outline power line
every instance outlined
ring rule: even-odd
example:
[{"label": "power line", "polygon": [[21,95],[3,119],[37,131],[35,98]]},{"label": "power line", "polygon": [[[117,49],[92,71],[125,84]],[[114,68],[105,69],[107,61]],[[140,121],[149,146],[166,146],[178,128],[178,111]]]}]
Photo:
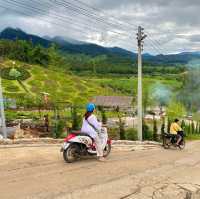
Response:
[{"label": "power line", "polygon": [[[90,9],[89,13],[90,11],[91,13],[91,10],[95,11],[96,13],[93,12],[93,14],[97,16],[98,13],[100,17],[101,15],[101,18],[103,18],[101,14],[103,14],[105,17],[105,12],[103,12],[99,9],[92,6],[84,2],[77,0],[72,0],[75,2],[79,2],[77,3],[81,4]],[[114,21],[112,23],[118,23],[118,24],[119,27],[124,28],[124,26],[125,24],[120,21],[121,20],[115,18],[114,16],[110,15],[109,14],[109,18],[107,17],[103,19],[106,20],[110,20]],[[69,3],[68,1],[64,0],[62,1],[68,3]],[[136,28],[133,30],[137,31],[137,28]],[[75,4],[71,3],[69,4],[73,5]],[[83,9],[85,10],[89,11],[87,9]],[[110,18],[111,16],[112,18],[112,19]],[[114,24],[116,25],[117,25],[117,24]]]},{"label": "power line", "polygon": [[[59,0],[54,0],[54,3],[56,3],[63,6],[67,8],[74,9],[84,15],[86,14],[87,16],[91,17],[95,17],[95,21],[96,20],[102,23],[106,24],[111,27],[111,26],[115,28],[119,28],[119,27],[118,25],[114,23],[109,21],[110,20],[106,20],[103,18],[98,16],[97,14],[90,11],[80,6],[74,4],[68,1],[63,0],[63,1],[60,2]],[[120,28],[124,28],[122,27],[120,27]],[[51,1],[53,0],[49,0]]]},{"label": "power line", "polygon": [[[31,11],[36,13],[45,14],[46,12],[46,11],[40,8],[32,7],[34,6],[29,6],[25,4],[24,3],[23,5],[24,1],[19,2],[14,0],[5,0],[6,2],[11,4],[12,1],[12,4],[19,6]],[[89,29],[97,31],[98,30],[92,27],[88,26],[88,24],[85,25],[85,24],[76,23],[72,20],[74,19],[67,18],[65,17],[64,19],[64,17],[57,14],[50,14],[48,15],[52,16],[57,19],[63,22],[71,22],[75,23],[75,24],[83,27],[84,29],[86,25],[87,28]],[[112,32],[117,34],[119,33],[116,32]],[[83,26],[84,24],[85,26]]]},{"label": "power line", "polygon": [[[90,15],[90,11],[86,10],[87,9],[82,8],[79,6],[77,6],[69,2],[63,1],[65,2],[61,2],[56,0],[53,2],[57,4],[57,5],[64,6],[64,8],[70,9],[70,11],[73,11],[84,16],[88,17],[92,19],[94,18],[95,21],[99,21],[98,22],[103,24],[110,28],[113,27],[117,28],[116,25],[116,24],[111,23],[103,19],[98,17],[97,15],[91,14]],[[116,32],[116,31],[111,30],[111,32],[121,35],[129,36],[128,34]],[[51,1],[53,0],[49,0]]]},{"label": "power line", "polygon": [[[31,12],[38,13],[38,12],[37,8],[36,8],[32,6],[29,8],[28,6],[21,3],[21,5],[19,2],[12,0],[15,2],[10,3],[11,2],[6,2],[11,4],[15,3],[14,4],[15,6],[17,5],[19,7],[23,6],[25,9],[31,10]],[[86,28],[98,32],[98,29],[92,28],[91,27],[89,24],[75,23],[79,26],[82,26],[84,28]],[[65,20],[62,19],[60,15],[56,15],[55,18],[57,18],[59,20],[66,22],[66,17]],[[125,45],[130,47],[131,46],[123,41],[125,40],[123,40],[118,38],[118,40],[120,40],[124,42],[120,42],[122,43],[126,44]],[[39,13],[42,14],[47,13],[43,10],[41,9],[40,8]],[[53,15],[51,14],[51,16],[55,16]],[[72,18],[71,20],[73,20]],[[84,26],[82,25],[86,25]],[[77,29],[76,27],[75,29]],[[41,3],[40,4],[41,6]],[[73,24],[74,26],[74,23]],[[132,49],[132,46],[131,47]]]},{"label": "power line", "polygon": [[[27,16],[32,17],[32,14],[30,13],[25,12],[21,11],[18,10],[10,7],[5,7],[7,6],[0,5],[0,7],[1,7],[5,9],[12,10],[22,15],[23,15]],[[53,24],[57,26],[58,26],[63,29],[68,30],[68,28],[64,25],[63,27],[63,24],[57,23],[53,21],[47,20],[49,19],[41,19],[41,21],[44,21],[48,23]],[[69,27],[73,29],[74,29],[82,33],[86,34],[90,33],[82,30],[82,29],[72,26]],[[130,48],[134,48],[133,47],[126,43],[124,42],[126,41],[121,41],[121,43],[123,43]],[[9,2],[8,4],[10,5],[11,3],[12,7],[14,5],[21,8],[19,5],[15,4]],[[35,11],[36,10],[30,9],[28,9],[35,13],[39,13]],[[40,12],[39,12],[40,14],[42,13]],[[64,21],[62,20],[61,20],[62,22]]]},{"label": "power line", "polygon": [[163,54],[162,51],[162,49],[156,45],[154,43],[152,39],[151,40],[149,36],[147,39],[148,42],[149,40],[149,45],[151,45],[153,49],[156,49],[154,50],[158,52],[158,54]]},{"label": "power line", "polygon": [[[72,1],[78,2],[83,5],[99,13],[102,13],[100,9],[99,11],[99,9],[92,6],[79,0],[74,0]],[[148,39],[152,41],[151,42],[155,49],[156,48],[160,50],[158,51],[163,51],[160,46],[161,46],[160,42],[158,42],[158,41],[154,39],[155,40],[151,40],[151,38]],[[133,29],[136,30],[136,28],[131,28],[135,25],[131,24],[133,23],[125,22],[120,21],[124,24],[128,24],[126,25],[129,26],[129,29]],[[149,37],[150,37],[150,34],[146,31]],[[65,1],[67,0],[63,0]],[[161,54],[163,54],[162,52]],[[104,15],[104,12],[103,13]],[[119,20],[118,21],[119,23]]]}]

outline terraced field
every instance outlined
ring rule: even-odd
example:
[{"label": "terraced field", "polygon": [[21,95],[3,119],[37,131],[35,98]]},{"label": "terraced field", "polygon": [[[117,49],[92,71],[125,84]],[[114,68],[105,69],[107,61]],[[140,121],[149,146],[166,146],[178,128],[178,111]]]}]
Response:
[{"label": "terraced field", "polygon": [[[55,102],[66,102],[78,104],[83,104],[87,102],[90,98],[96,95],[132,95],[136,96],[137,90],[137,77],[130,78],[122,77],[103,77],[99,78],[95,77],[88,77],[84,76],[82,77],[74,75],[70,72],[63,71],[60,69],[56,69],[52,67],[46,68],[40,66],[34,65],[30,65],[23,63],[17,62],[16,65],[17,67],[21,67],[30,73],[31,77],[23,81],[12,80],[4,79],[2,81],[4,96],[16,99],[18,103],[22,104],[24,103],[28,104],[32,101],[38,99],[41,95],[42,92],[46,92],[50,94],[50,99]],[[143,80],[144,86],[144,90],[150,90],[154,87],[158,87],[161,85],[163,85],[171,91],[179,89],[181,85],[175,78],[155,77],[144,77]],[[12,62],[7,60],[4,64],[4,67],[12,67]]]},{"label": "terraced field", "polygon": [[[29,65],[21,63],[17,63],[17,65],[22,67],[26,69],[31,74],[30,78],[26,80],[21,82],[21,84],[16,80],[12,80],[2,79],[3,90],[4,92],[4,96],[17,99],[18,101],[24,98],[34,98],[40,96],[42,92],[46,92],[50,94],[50,98],[54,101],[63,101],[71,103],[84,103],[88,101],[92,96],[97,95],[116,95],[120,93],[114,91],[110,87],[106,88],[102,87],[100,83],[96,83],[90,79],[86,79],[78,77],[74,75],[69,72],[64,72],[57,70],[57,71],[39,66],[35,65]],[[3,65],[6,67],[12,65],[10,61],[8,61]]]}]

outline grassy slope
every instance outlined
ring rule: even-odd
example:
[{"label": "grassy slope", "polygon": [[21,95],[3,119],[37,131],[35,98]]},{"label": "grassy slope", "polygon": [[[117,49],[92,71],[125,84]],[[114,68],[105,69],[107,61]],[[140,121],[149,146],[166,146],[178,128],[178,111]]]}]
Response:
[{"label": "grassy slope", "polygon": [[[92,96],[97,95],[114,95],[119,93],[114,92],[111,88],[104,88],[100,86],[100,84],[92,82],[88,79],[86,80],[73,75],[69,73],[65,73],[60,71],[55,71],[50,69],[46,69],[42,67],[34,65],[35,66],[29,65],[25,65],[22,63],[16,63],[17,66],[23,65],[31,74],[31,78],[30,78],[23,82],[23,84],[29,92],[28,95],[33,96],[39,96],[41,92],[45,92],[49,93],[51,97],[56,101],[60,101],[77,102],[86,103]],[[16,81],[12,80],[7,80],[3,79],[2,81],[4,96],[18,99],[22,96],[27,94],[23,87]],[[7,61],[4,65],[11,66],[11,62]]]},{"label": "grassy slope", "polygon": [[[115,90],[119,92],[121,92],[127,95],[131,95],[133,92],[136,96],[137,88],[137,79],[136,77],[134,78],[111,78],[97,79],[93,79],[93,81],[105,87],[110,87]],[[175,90],[179,89],[181,85],[181,82],[179,82],[174,78],[170,78],[166,79],[165,77],[143,77],[143,90],[150,89],[155,86],[158,86],[156,85],[160,84],[164,85],[172,91]]]},{"label": "grassy slope", "polygon": [[[24,87],[25,85],[26,91],[17,81],[11,80],[7,80],[3,79],[2,83],[5,96],[17,99],[20,99],[21,96],[27,95],[27,90],[29,96],[39,96],[41,92],[45,92],[49,93],[51,98],[55,101],[75,102],[79,104],[86,103],[92,96],[99,95],[131,95],[132,93],[136,94],[137,88],[137,78],[132,78],[132,79],[120,77],[102,77],[104,78],[79,77],[65,72],[59,71],[55,71],[51,69],[46,69],[40,66],[34,66],[21,63],[17,62],[16,65],[18,66],[22,66],[28,70],[31,74],[31,78],[30,78],[23,82]],[[157,83],[161,83],[173,89],[178,87],[181,85],[174,78],[170,79],[163,78],[159,77],[143,77],[144,85],[144,90],[152,86]],[[3,64],[7,66],[12,66],[11,61],[7,61]]]}]

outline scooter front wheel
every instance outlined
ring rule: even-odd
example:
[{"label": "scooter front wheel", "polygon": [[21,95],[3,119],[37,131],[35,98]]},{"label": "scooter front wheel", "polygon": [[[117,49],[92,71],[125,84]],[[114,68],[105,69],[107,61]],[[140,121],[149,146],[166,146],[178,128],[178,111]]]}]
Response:
[{"label": "scooter front wheel", "polygon": [[106,157],[110,154],[111,150],[111,144],[107,143],[105,147],[103,152],[103,156]]},{"label": "scooter front wheel", "polygon": [[182,140],[179,146],[180,150],[183,150],[185,147],[185,140]]}]

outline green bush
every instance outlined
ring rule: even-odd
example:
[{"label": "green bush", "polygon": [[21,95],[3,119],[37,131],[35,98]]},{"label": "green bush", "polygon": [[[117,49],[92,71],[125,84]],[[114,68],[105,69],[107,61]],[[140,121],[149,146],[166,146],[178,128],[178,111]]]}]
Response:
[{"label": "green bush", "polygon": [[153,133],[149,128],[147,124],[143,121],[143,140],[153,140]]},{"label": "green bush", "polygon": [[110,139],[117,140],[119,139],[119,129],[117,128],[108,128],[108,135]]},{"label": "green bush", "polygon": [[5,79],[12,80],[19,80],[23,81],[31,77],[31,75],[28,71],[21,67],[16,67],[14,68],[17,73],[21,75],[15,76],[16,75],[11,75],[12,73],[13,68],[11,67],[7,67],[9,68],[3,68],[1,72],[1,77]]},{"label": "green bush", "polygon": [[158,136],[157,132],[158,132],[157,126],[157,122],[156,119],[154,119],[153,124],[153,139],[154,141],[158,141]]},{"label": "green bush", "polygon": [[129,128],[131,129],[127,129],[125,135],[126,140],[133,140],[134,141],[138,139],[137,130],[133,128]]},{"label": "green bush", "polygon": [[6,121],[11,121],[16,119],[17,117],[17,112],[9,111],[6,110],[5,113]]},{"label": "green bush", "polygon": [[65,121],[60,119],[61,120],[54,121],[53,133],[53,137],[56,138],[63,138],[64,134],[63,136],[64,127],[66,126]]},{"label": "green bush", "polygon": [[75,106],[71,108],[73,109],[71,111],[72,121],[72,129],[75,130],[79,130],[81,125],[82,119],[81,115],[79,114],[78,113],[77,107]]}]

